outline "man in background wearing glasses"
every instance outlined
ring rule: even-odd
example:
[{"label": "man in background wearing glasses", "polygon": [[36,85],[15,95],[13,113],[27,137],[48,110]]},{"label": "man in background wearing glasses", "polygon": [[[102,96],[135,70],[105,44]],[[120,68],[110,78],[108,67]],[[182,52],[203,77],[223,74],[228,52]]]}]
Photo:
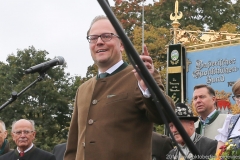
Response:
[{"label": "man in background wearing glasses", "polygon": [[[153,125],[152,121],[162,124],[162,120],[147,88],[145,84],[133,67],[122,60],[122,53],[124,49],[122,42],[111,23],[106,16],[97,16],[92,22],[90,28],[87,33],[87,37],[92,58],[98,67],[98,76],[92,78],[79,87],[76,96],[73,114],[72,117],[64,160],[151,160],[151,140]],[[164,89],[158,72],[154,69],[153,62],[145,46],[143,55],[140,56],[149,72],[154,78],[160,89]]]},{"label": "man in background wearing glasses", "polygon": [[47,160],[56,160],[55,156],[52,154],[48,152],[42,150],[38,148],[33,144],[33,140],[35,139],[36,132],[35,130],[34,121],[31,120],[21,119],[17,121],[15,121],[13,122],[12,127],[12,134],[11,132],[12,138],[17,146],[17,148],[16,149],[1,156],[0,155],[0,160]]}]

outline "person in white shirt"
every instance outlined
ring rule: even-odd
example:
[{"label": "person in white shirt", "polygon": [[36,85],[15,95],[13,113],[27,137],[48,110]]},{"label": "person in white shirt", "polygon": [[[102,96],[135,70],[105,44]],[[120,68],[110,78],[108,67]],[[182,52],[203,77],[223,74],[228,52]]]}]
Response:
[{"label": "person in white shirt", "polygon": [[[240,122],[239,117],[240,119],[240,114],[233,115],[232,114],[228,115],[224,123],[222,128],[218,129],[219,134],[214,138],[218,141],[218,145],[217,149],[224,145],[227,140],[232,139],[232,143],[236,144],[239,149],[240,147]],[[232,91],[234,95],[232,97],[234,101],[235,101],[239,108],[240,106],[240,79],[233,84]]]},{"label": "person in white shirt", "polygon": [[[151,142],[153,123],[163,124],[162,118],[159,113],[151,95],[144,81],[132,66],[123,61],[122,56],[124,49],[123,43],[109,19],[105,16],[100,15],[94,18],[87,33],[87,38],[92,59],[97,67],[99,75],[88,80],[79,87],[75,97],[74,109],[69,130],[68,140],[64,160],[126,160],[130,160],[134,159],[141,160],[146,160],[151,158]],[[152,59],[145,45],[144,52],[140,57],[148,70],[164,94],[160,75],[154,67]],[[174,107],[173,101],[165,95],[169,103]],[[162,112],[164,113],[164,108]]]}]

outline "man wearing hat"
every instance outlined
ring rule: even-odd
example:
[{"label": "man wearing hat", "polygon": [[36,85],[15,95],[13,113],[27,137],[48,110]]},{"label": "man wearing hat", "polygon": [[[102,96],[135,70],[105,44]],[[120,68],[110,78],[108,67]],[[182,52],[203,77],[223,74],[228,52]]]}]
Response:
[{"label": "man wearing hat", "polygon": [[[215,155],[217,145],[217,141],[208,138],[203,136],[196,133],[195,132],[194,122],[198,121],[198,117],[194,117],[192,112],[190,108],[189,107],[182,103],[177,103],[176,106],[175,112],[181,123],[186,132],[195,145],[198,150],[200,154],[197,158],[204,159],[209,159],[210,157]],[[195,158],[189,150],[181,136],[172,122],[169,123],[170,130],[179,146],[182,150],[186,157],[183,156],[179,151],[177,147],[176,147],[169,152],[167,156],[167,159],[174,160],[183,160],[186,158],[190,159],[194,159]]]}]

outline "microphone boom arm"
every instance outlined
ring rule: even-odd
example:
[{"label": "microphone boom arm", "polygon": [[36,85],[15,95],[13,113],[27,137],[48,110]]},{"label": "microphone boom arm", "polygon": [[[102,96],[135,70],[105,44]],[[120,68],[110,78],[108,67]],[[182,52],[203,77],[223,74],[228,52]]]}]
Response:
[{"label": "microphone boom arm", "polygon": [[18,93],[14,91],[13,93],[12,91],[12,97],[6,101],[3,105],[0,106],[0,111],[8,105],[15,101],[17,98],[18,97],[21,95],[31,87],[38,82],[42,81],[44,78],[46,73],[44,71],[42,74],[41,72],[37,79],[25,88],[20,92]]}]

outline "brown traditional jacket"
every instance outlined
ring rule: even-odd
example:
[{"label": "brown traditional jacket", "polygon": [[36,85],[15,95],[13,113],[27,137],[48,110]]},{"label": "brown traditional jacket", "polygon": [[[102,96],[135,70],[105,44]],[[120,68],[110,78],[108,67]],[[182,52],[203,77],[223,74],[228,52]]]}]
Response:
[{"label": "brown traditional jacket", "polygon": [[[133,68],[132,66],[127,66],[126,68],[115,74],[105,78],[101,79],[92,78],[83,84],[78,88],[70,127],[67,147],[64,160],[146,160],[151,160],[151,140],[153,123],[151,122],[163,123],[151,98],[144,98],[138,86],[137,80],[132,72]],[[162,85],[159,74],[155,72],[154,77],[158,85],[162,88]]]}]

